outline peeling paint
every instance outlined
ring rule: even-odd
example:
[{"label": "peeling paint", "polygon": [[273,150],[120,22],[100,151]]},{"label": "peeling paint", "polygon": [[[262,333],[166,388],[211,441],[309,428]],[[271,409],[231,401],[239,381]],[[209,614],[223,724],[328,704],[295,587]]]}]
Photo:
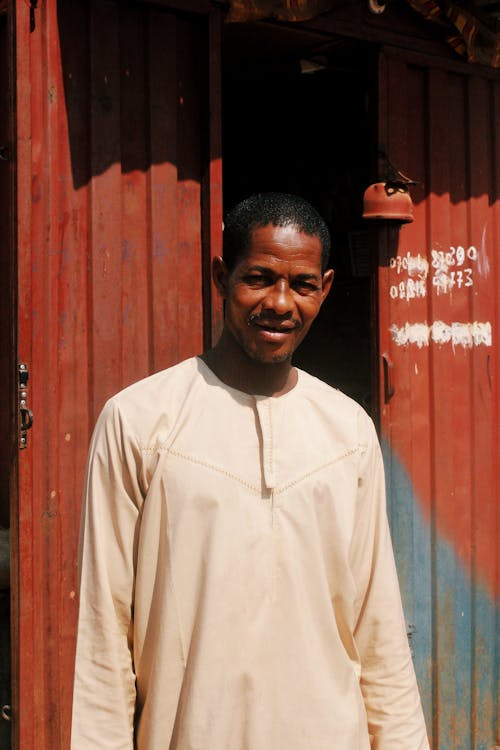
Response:
[{"label": "peeling paint", "polygon": [[395,323],[389,329],[393,340],[398,346],[415,345],[419,348],[427,346],[432,342],[441,345],[451,343],[452,347],[460,346],[464,348],[471,348],[475,346],[492,346],[492,327],[490,322],[473,322],[469,323],[455,322],[448,324],[441,321],[436,321],[429,325],[425,322],[421,323],[407,323],[399,328]]}]

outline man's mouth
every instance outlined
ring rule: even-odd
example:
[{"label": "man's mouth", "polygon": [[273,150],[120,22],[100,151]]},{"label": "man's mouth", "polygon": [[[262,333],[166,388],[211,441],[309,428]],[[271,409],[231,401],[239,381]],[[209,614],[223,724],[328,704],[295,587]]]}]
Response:
[{"label": "man's mouth", "polygon": [[299,320],[271,320],[264,318],[259,315],[251,315],[248,319],[248,325],[258,332],[259,337],[271,344],[282,345],[288,338],[291,335],[301,327]]},{"label": "man's mouth", "polygon": [[298,326],[292,325],[278,325],[270,323],[259,322],[254,324],[260,328],[271,332],[288,333],[296,330]]},{"label": "man's mouth", "polygon": [[292,333],[300,328],[300,321],[292,320],[277,321],[267,319],[257,314],[249,316],[248,321],[248,326],[253,326],[264,332],[278,336],[279,335],[284,335]]}]

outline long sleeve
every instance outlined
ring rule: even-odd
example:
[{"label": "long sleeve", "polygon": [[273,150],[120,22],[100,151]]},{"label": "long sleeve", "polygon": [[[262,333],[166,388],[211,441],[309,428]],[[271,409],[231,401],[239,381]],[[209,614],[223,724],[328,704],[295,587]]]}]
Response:
[{"label": "long sleeve", "polygon": [[80,600],[73,705],[71,750],[133,750],[133,725],[136,690],[131,648],[134,580],[134,561],[139,527],[142,496],[138,479],[139,449],[130,435],[116,406],[111,400],[105,407],[96,426],[90,448],[83,502],[79,559],[80,571]]},{"label": "long sleeve", "polygon": [[384,472],[380,448],[371,421],[366,432],[366,445],[361,462],[359,478],[358,520],[351,553],[354,568],[361,582],[358,620],[355,629],[355,639],[361,662],[361,687],[366,709],[372,750],[427,750],[429,746],[403,615],[398,581],[386,513]]}]

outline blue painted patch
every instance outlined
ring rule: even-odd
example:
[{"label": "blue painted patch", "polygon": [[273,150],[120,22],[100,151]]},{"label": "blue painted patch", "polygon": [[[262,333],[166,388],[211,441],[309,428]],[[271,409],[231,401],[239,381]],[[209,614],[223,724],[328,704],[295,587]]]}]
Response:
[{"label": "blue painted patch", "polygon": [[496,703],[499,671],[498,660],[498,635],[499,608],[483,585],[474,579],[474,570],[466,570],[456,554],[452,544],[438,535],[432,521],[425,520],[409,476],[392,451],[383,442],[383,448],[388,494],[388,510],[408,630],[430,739],[438,750],[490,750],[495,744]]}]

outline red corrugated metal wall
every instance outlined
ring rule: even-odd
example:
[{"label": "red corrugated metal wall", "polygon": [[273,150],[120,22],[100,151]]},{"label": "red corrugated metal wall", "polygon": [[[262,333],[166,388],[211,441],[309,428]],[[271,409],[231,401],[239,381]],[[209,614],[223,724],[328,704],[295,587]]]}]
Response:
[{"label": "red corrugated metal wall", "polygon": [[76,558],[82,478],[90,431],[106,398],[127,384],[202,350],[220,316],[208,276],[211,253],[219,252],[222,223],[218,108],[219,22],[202,2],[177,4],[200,12],[188,14],[149,4],[94,0],[47,0],[30,12],[29,3],[16,3],[19,320],[18,356],[30,369],[29,405],[36,417],[28,446],[19,456],[19,501],[12,514],[13,544],[19,560],[13,572],[14,635],[18,650],[13,699],[16,747],[52,750],[69,747],[70,715],[77,590]]},{"label": "red corrugated metal wall", "polygon": [[[197,0],[176,3],[191,14],[168,10],[168,0],[152,5],[111,0],[46,0],[30,13],[29,3],[16,3],[17,139],[17,239],[19,274],[19,358],[30,366],[29,405],[35,413],[35,427],[19,460],[19,499],[11,514],[14,554],[19,563],[13,569],[14,639],[18,646],[13,701],[16,748],[52,750],[68,747],[76,602],[76,553],[81,485],[89,434],[104,399],[128,383],[202,349],[221,321],[208,278],[209,257],[220,249],[221,221],[218,78],[219,58],[218,20]],[[484,71],[399,56],[387,50],[380,73],[380,139],[393,162],[420,183],[412,190],[416,206],[414,224],[380,234],[379,305],[380,351],[388,360],[395,394],[384,404],[387,388],[381,387],[382,430],[388,470],[389,505],[411,639],[429,727],[436,748],[487,748],[495,743],[496,542],[498,383],[498,204],[499,145],[494,125],[500,118],[499,82]]]},{"label": "red corrugated metal wall", "polygon": [[394,164],[419,183],[411,190],[415,205],[415,221],[400,228],[380,232],[379,298],[380,351],[389,366],[381,367],[382,432],[387,457],[389,506],[411,640],[433,746],[440,749],[491,748],[498,742],[496,722],[497,674],[495,642],[498,629],[498,432],[499,416],[498,299],[499,279],[498,245],[500,225],[499,155],[500,85],[499,75],[464,66],[441,67],[438,60],[424,60],[389,51],[382,59],[380,81],[380,142]]}]

